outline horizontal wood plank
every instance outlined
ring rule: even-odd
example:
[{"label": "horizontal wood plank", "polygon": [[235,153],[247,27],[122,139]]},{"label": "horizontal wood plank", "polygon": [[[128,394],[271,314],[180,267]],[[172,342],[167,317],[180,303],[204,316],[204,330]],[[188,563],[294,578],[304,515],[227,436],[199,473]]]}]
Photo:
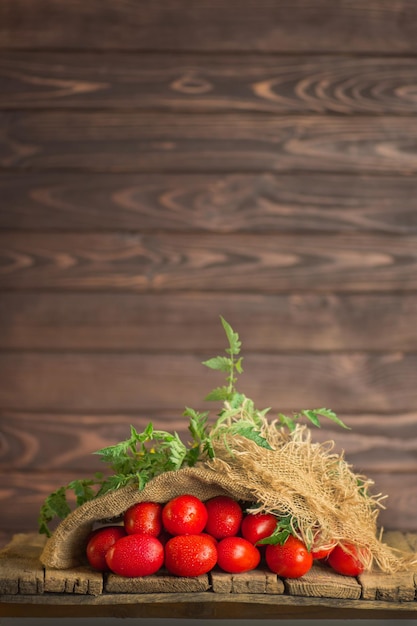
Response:
[{"label": "horizontal wood plank", "polygon": [[36,535],[18,535],[16,534],[9,545],[0,552],[0,595],[13,594],[28,594],[39,595],[43,594],[45,590],[44,579],[44,569],[38,558],[45,543],[44,538]]},{"label": "horizontal wood plank", "polygon": [[12,529],[0,529],[0,550],[4,548],[12,539],[14,532]]},{"label": "horizontal wood plank", "polygon": [[162,350],[180,353],[205,351],[209,354],[221,354],[225,346],[225,336],[219,320],[221,314],[239,333],[243,342],[243,350],[267,352],[280,351],[394,351],[417,352],[417,295],[413,293],[316,294],[311,292],[292,294],[257,294],[233,293],[226,298],[222,292],[186,292],[149,294],[119,293],[116,298],[113,293],[29,292],[2,292],[0,300],[0,350],[87,350],[96,351],[157,352]]},{"label": "horizontal wood plank", "polygon": [[138,230],[145,232],[161,230],[172,232],[215,232],[220,233],[243,232],[309,232],[313,233],[340,232],[376,232],[390,234],[417,234],[417,181],[415,176],[375,176],[311,173],[285,174],[262,173],[258,174],[146,174],[115,174],[60,172],[4,172],[0,173],[0,196],[2,200],[0,227],[11,230],[54,231],[103,231]]},{"label": "horizontal wood plank", "polygon": [[232,594],[197,592],[193,593],[169,594],[158,593],[142,594],[105,594],[101,596],[99,605],[96,597],[84,596],[83,602],[69,602],[69,595],[51,594],[39,596],[17,595],[4,595],[0,607],[3,616],[18,618],[101,618],[116,618],[120,619],[133,618],[186,619],[195,618],[215,621],[219,619],[246,620],[281,619],[303,619],[307,620],[340,619],[341,613],[345,619],[414,619],[417,611],[417,605],[413,603],[350,600],[330,598],[308,598],[297,596],[246,593]]},{"label": "horizontal wood plank", "polygon": [[[7,536],[11,528],[15,532],[36,532],[38,526],[37,522],[40,508],[44,500],[51,492],[77,478],[85,478],[85,474],[73,473],[48,472],[44,473],[12,473],[8,472],[7,487],[0,488],[0,505],[2,509],[2,516],[0,522],[0,530]],[[417,503],[417,488],[416,473],[400,475],[378,474],[373,475],[378,490],[390,496],[385,502],[386,509],[379,511],[378,520],[378,526],[388,529],[417,532],[415,512]]]},{"label": "horizontal wood plank", "polygon": [[5,130],[0,137],[0,168],[71,169],[93,171],[128,172],[227,172],[246,171],[255,172],[274,171],[347,172],[361,174],[369,172],[391,174],[411,174],[417,172],[417,125],[410,124],[408,118],[396,116],[361,117],[353,116],[260,116],[256,114],[172,114],[143,113],[128,111],[52,111],[33,112],[17,111],[0,112],[0,124]]},{"label": "horizontal wood plank", "polygon": [[309,571],[301,577],[286,580],[286,590],[291,595],[297,596],[320,597],[332,597],[358,599],[361,597],[362,589],[356,577],[342,576],[329,567],[324,565],[315,563]]},{"label": "horizontal wood plank", "polygon": [[[186,406],[203,407],[202,400],[213,388],[224,383],[224,377],[201,365],[202,361],[213,355],[204,353],[191,355],[167,354],[140,354],[12,353],[2,352],[0,356],[0,405],[6,410],[52,412],[127,412],[161,410],[173,410]],[[336,353],[252,354],[245,359],[245,370],[238,385],[260,408],[271,407],[275,411],[287,406],[293,410],[328,406],[337,412],[413,412],[417,404],[417,392],[415,381],[417,354],[385,353],[374,355],[354,352],[350,354]],[[213,404],[205,403],[205,408],[213,408]]]},{"label": "horizontal wood plank", "polygon": [[365,57],[308,55],[284,56],[162,54],[118,54],[15,52],[9,52],[0,58],[0,108],[101,108],[202,112],[207,111],[251,111],[285,113],[399,114],[416,114],[415,81],[417,62],[414,57]]},{"label": "horizontal wood plank", "polygon": [[389,496],[384,502],[386,508],[380,511],[378,519],[379,525],[388,530],[408,530],[415,532],[417,528],[415,513],[417,505],[417,474],[414,472],[410,474],[397,475],[384,473],[372,475],[376,486],[373,487],[375,493],[380,492]]},{"label": "horizontal wood plank", "polygon": [[226,234],[220,237],[214,234],[166,233],[147,234],[131,233],[80,234],[68,233],[16,233],[0,233],[0,288],[12,290],[54,290],[163,292],[199,290],[233,292],[275,293],[302,290],[325,292],[365,292],[415,291],[417,287],[417,240],[415,236],[393,237],[352,234],[313,236],[306,234]]},{"label": "horizontal wood plank", "polygon": [[272,3],[267,0],[239,0],[212,3],[190,0],[171,0],[168,4],[162,0],[143,0],[139,3],[108,0],[91,0],[85,3],[69,0],[64,3],[57,0],[38,0],[35,6],[31,0],[2,0],[0,11],[0,44],[1,48],[50,49],[82,49],[165,50],[170,51],[193,50],[217,50],[298,52],[303,51],[325,52],[329,51],[398,53],[415,52],[417,48],[414,27],[417,15],[417,9],[413,0],[362,0],[358,2],[343,0],[335,3],[330,0],[295,0],[290,3]]},{"label": "horizontal wood plank", "polygon": [[[188,419],[183,416],[184,407],[178,407],[171,410],[155,410],[147,413],[139,409],[130,413],[38,413],[2,410],[0,416],[2,423],[2,448],[0,452],[0,467],[5,471],[61,472],[84,471],[86,476],[92,475],[101,468],[101,462],[95,452],[104,447],[112,445],[129,437],[131,424],[141,433],[151,420],[157,429],[178,433],[184,443],[189,442]],[[340,453],[344,451],[346,458],[356,471],[371,476],[375,473],[390,472],[397,475],[400,483],[402,474],[417,472],[417,417],[415,412],[400,414],[371,414],[357,415],[338,413],[340,417],[352,430],[344,430],[323,418],[321,429],[312,428],[312,437],[314,441],[323,443],[334,440],[334,452]],[[212,424],[216,418],[216,407],[213,407],[209,419]],[[292,415],[291,409],[280,408],[285,414]],[[271,412],[271,420],[275,415]]]}]

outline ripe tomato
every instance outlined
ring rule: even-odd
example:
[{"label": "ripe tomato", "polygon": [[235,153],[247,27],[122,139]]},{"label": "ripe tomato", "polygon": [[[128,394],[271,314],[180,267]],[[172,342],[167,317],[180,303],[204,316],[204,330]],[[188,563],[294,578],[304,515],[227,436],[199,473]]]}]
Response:
[{"label": "ripe tomato", "polygon": [[266,513],[264,514],[261,513],[253,514],[248,513],[243,519],[241,525],[241,532],[243,537],[252,543],[255,544],[262,539],[270,536],[275,530],[277,523],[277,519],[274,515]]},{"label": "ripe tomato", "polygon": [[110,547],[119,539],[125,536],[126,532],[122,526],[106,526],[108,527],[99,528],[92,532],[88,541],[86,549],[86,555],[90,566],[99,571],[106,571],[109,569],[106,561],[105,556]]},{"label": "ripe tomato", "polygon": [[331,552],[327,558],[327,562],[334,570],[340,574],[348,576],[357,576],[363,572],[365,568],[364,564],[359,557],[360,553],[359,549],[352,543],[346,543],[342,546],[338,544]]},{"label": "ripe tomato", "polygon": [[326,559],[335,547],[335,543],[331,543],[333,544],[324,545],[318,548],[313,548],[311,551],[314,560],[319,560]]},{"label": "ripe tomato", "polygon": [[203,531],[207,521],[208,515],[205,504],[198,498],[189,494],[185,494],[174,498],[166,503],[162,510],[162,520],[165,530],[172,535],[191,534],[197,534]]},{"label": "ripe tomato", "polygon": [[299,578],[309,571],[313,563],[312,553],[308,551],[304,543],[296,537],[290,535],[283,545],[267,545],[265,553],[266,562],[270,570],[280,576],[287,578]]},{"label": "ripe tomato", "polygon": [[216,538],[215,538],[211,535],[205,532],[201,532],[203,533],[197,533],[201,536],[206,537],[216,546],[217,546],[218,542]]},{"label": "ripe tomato", "polygon": [[321,532],[316,532],[313,542],[313,546],[311,550],[312,555],[314,560],[321,560],[326,558],[334,548],[337,545],[335,541],[330,541],[324,542]]},{"label": "ripe tomato", "polygon": [[217,561],[217,549],[213,539],[202,534],[191,534],[187,535],[178,535],[170,539],[165,546],[165,566],[168,572],[176,576],[189,577],[193,577],[203,575],[212,569],[215,565]]},{"label": "ripe tomato", "polygon": [[241,508],[237,501],[228,496],[216,496],[206,501],[206,506],[208,514],[208,518],[204,530],[217,539],[233,536],[239,532],[241,522],[243,517],[243,513]]},{"label": "ripe tomato", "polygon": [[224,538],[219,542],[217,547],[218,557],[218,564],[221,569],[229,573],[242,573],[256,568],[260,561],[260,552],[253,544],[243,537],[232,536]]},{"label": "ripe tomato", "polygon": [[164,560],[164,549],[162,544],[157,538],[150,535],[136,534],[132,534],[121,538],[110,547],[106,554],[106,561],[108,566],[111,571],[119,575],[127,577],[135,577],[151,575],[155,573],[162,567]]},{"label": "ripe tomato", "polygon": [[155,502],[139,502],[130,507],[124,514],[124,525],[125,529],[128,534],[148,534],[156,537],[162,532],[162,505]]},{"label": "ripe tomato", "polygon": [[318,549],[313,546],[313,548],[311,551],[312,556],[315,561],[320,561],[327,558],[332,550],[335,550],[334,549],[336,545],[335,543],[330,543],[319,547]]}]

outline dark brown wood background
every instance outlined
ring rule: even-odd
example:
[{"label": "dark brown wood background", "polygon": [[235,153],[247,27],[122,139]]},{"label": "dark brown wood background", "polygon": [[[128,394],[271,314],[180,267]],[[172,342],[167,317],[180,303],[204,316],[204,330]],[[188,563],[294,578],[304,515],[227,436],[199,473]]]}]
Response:
[{"label": "dark brown wood background", "polygon": [[413,0],[238,0],[205,2],[201,0],[1,0],[0,9],[0,457],[2,476],[0,491],[2,541],[13,532],[36,530],[37,513],[45,495],[70,479],[101,469],[94,451],[128,436],[130,423],[141,429],[150,419],[159,427],[186,433],[183,407],[205,408],[203,397],[223,380],[200,362],[223,351],[226,344],[219,318],[222,314],[242,336],[245,371],[239,386],[262,407],[283,411],[328,406],[351,426],[349,433],[328,425],[314,435],[319,440],[334,438],[356,470],[374,478],[376,491],[390,495],[379,518],[384,527],[417,530],[417,3]]}]

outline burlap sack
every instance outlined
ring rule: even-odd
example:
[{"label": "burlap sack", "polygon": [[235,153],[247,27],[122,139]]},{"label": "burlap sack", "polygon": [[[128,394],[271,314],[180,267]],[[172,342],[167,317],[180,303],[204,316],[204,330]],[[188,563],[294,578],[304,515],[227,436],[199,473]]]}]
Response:
[{"label": "burlap sack", "polygon": [[108,493],[94,500],[87,502],[73,511],[70,515],[61,522],[53,534],[48,540],[40,557],[42,564],[49,568],[64,569],[73,567],[85,562],[85,550],[87,538],[92,529],[94,523],[120,517],[129,507],[138,502],[143,501],[166,502],[172,498],[185,493],[194,495],[204,501],[217,495],[229,495],[232,489],[235,498],[245,501],[250,501],[252,497],[251,490],[240,484],[231,485],[228,477],[208,468],[199,467],[187,468],[176,471],[167,472],[156,477],[148,483],[142,491],[131,485]]},{"label": "burlap sack", "polygon": [[164,473],[150,481],[141,492],[133,485],[106,494],[79,507],[63,520],[47,543],[41,556],[42,563],[47,567],[63,569],[75,566],[85,560],[86,540],[94,522],[120,517],[133,504],[140,501],[166,502],[175,496],[187,493],[195,495],[204,501],[216,495],[229,495],[238,500],[257,504],[259,510],[293,516],[296,521],[294,532],[308,544],[318,534],[323,544],[333,541],[343,543],[348,541],[365,550],[363,558],[365,566],[369,569],[374,562],[382,571],[391,572],[406,568],[406,562],[377,538],[377,521],[379,498],[369,495],[368,488],[373,483],[356,476],[341,455],[332,454],[332,444],[312,444],[308,428],[298,428],[294,433],[286,434],[266,422],[263,435],[273,449],[265,449],[244,436],[220,436],[215,443],[215,458],[197,467]]}]

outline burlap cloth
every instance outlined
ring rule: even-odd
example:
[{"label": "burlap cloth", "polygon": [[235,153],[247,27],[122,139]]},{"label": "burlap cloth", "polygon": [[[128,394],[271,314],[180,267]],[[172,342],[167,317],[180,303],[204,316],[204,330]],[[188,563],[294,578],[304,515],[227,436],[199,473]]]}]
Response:
[{"label": "burlap cloth", "polygon": [[204,501],[217,495],[228,495],[242,502],[256,504],[258,510],[292,516],[297,521],[293,531],[303,540],[309,542],[318,534],[323,544],[333,541],[341,543],[348,541],[366,549],[363,560],[368,569],[375,563],[382,571],[391,572],[407,568],[405,560],[377,537],[377,521],[379,499],[368,494],[368,487],[372,484],[354,474],[344,458],[332,452],[332,442],[325,444],[312,443],[308,429],[298,428],[295,433],[283,435],[275,426],[266,424],[263,434],[273,448],[269,450],[242,436],[220,437],[216,443],[216,457],[194,467],[163,473],[151,480],[141,492],[134,484],[105,494],[80,506],[61,522],[46,544],[41,556],[41,563],[50,568],[66,569],[85,562],[86,540],[95,522],[120,518],[132,504],[142,501],[166,502],[183,493],[193,494]]},{"label": "burlap cloth", "polygon": [[[135,485],[129,485],[123,488],[108,493],[94,500],[87,502],[76,509],[66,518],[59,525],[47,542],[41,555],[41,562],[48,567],[61,569],[69,568],[85,562],[85,551],[86,541],[94,523],[119,517],[133,504],[143,501],[166,502],[172,498],[185,493],[192,494],[204,501],[217,495],[228,495],[230,491],[230,482],[227,477],[212,470],[203,468],[185,468],[177,471],[167,472],[154,478],[140,492]],[[239,499],[246,501],[250,500],[252,495],[249,489],[236,484],[236,492]]]}]

